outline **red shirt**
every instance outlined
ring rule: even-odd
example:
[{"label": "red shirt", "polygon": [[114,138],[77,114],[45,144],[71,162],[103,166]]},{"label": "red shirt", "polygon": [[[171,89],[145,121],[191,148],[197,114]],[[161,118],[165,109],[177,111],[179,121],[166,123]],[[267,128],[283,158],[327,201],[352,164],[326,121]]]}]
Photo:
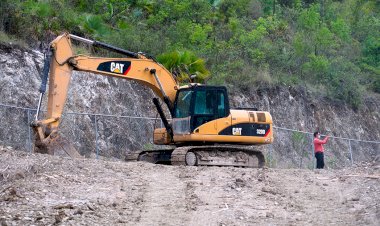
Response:
[{"label": "red shirt", "polygon": [[315,153],[320,152],[324,152],[323,144],[326,144],[329,137],[326,137],[322,140],[320,140],[320,139],[316,137],[313,142],[314,144]]}]

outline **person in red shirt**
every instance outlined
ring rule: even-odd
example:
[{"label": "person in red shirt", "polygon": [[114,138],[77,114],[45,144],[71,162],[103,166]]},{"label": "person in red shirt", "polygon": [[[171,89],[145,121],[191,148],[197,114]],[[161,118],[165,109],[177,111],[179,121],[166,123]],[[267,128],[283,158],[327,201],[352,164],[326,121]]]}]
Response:
[{"label": "person in red shirt", "polygon": [[324,167],[324,149],[323,144],[326,144],[328,140],[329,136],[326,136],[322,141],[320,138],[320,134],[318,131],[314,133],[314,142],[313,140],[314,146],[314,150],[317,163],[317,169],[323,169]]}]

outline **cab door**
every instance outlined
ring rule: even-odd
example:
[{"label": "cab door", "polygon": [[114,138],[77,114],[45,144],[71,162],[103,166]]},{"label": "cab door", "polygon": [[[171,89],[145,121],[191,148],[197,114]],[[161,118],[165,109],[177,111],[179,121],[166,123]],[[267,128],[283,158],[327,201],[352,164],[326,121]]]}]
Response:
[{"label": "cab door", "polygon": [[195,94],[194,101],[194,109],[192,119],[192,129],[195,130],[199,128],[198,132],[202,134],[215,135],[222,129],[231,125],[231,117],[228,117],[229,113],[229,108],[226,90],[219,87],[202,87],[202,89],[197,90]]},{"label": "cab door", "polygon": [[216,104],[215,100],[216,94],[216,90],[208,87],[203,87],[197,89],[194,96],[194,106],[192,118],[192,129],[194,132],[199,126],[199,133],[204,134],[216,134],[216,123],[214,119],[216,118]]}]

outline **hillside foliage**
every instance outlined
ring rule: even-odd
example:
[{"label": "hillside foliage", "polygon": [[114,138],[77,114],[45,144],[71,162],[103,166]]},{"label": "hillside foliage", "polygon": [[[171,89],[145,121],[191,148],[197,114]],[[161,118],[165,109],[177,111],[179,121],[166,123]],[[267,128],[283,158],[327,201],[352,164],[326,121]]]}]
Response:
[{"label": "hillside foliage", "polygon": [[41,43],[46,45],[53,37],[65,31],[85,37],[105,42],[133,51],[143,51],[155,56],[183,81],[187,80],[186,74],[193,73],[197,74],[198,81],[205,81],[210,84],[228,85],[238,90],[248,91],[257,84],[266,83],[292,86],[301,85],[330,97],[346,101],[356,107],[360,105],[363,92],[372,91],[380,93],[380,2],[376,0],[197,0],[190,1],[178,0],[2,0],[0,4],[0,29],[6,34],[29,43]]}]

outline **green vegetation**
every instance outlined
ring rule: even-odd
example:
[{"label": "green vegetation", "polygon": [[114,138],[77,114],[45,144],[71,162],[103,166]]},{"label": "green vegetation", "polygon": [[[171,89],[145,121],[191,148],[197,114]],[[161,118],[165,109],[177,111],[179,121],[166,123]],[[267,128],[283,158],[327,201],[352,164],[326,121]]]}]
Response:
[{"label": "green vegetation", "polygon": [[368,91],[380,92],[380,2],[376,0],[198,0],[190,1],[174,0],[2,0],[0,4],[0,30],[29,43],[46,43],[58,34],[65,31],[82,36],[110,43],[132,51],[143,51],[155,56],[183,81],[188,81],[188,74],[197,74],[197,82],[205,80],[209,83],[230,85],[239,90],[248,91],[257,83],[296,85],[306,85],[330,97],[345,101],[355,107],[360,105],[363,92]]},{"label": "green vegetation", "polygon": [[22,47],[27,47],[28,45],[22,40],[18,38],[3,32],[4,31],[0,31],[0,42],[9,43],[10,43],[18,45]]},{"label": "green vegetation", "polygon": [[149,150],[153,150],[154,149],[154,145],[151,143],[145,143],[143,146],[143,150],[148,151]]},{"label": "green vegetation", "polygon": [[[170,69],[172,74],[176,76],[179,81],[187,83],[192,82],[201,82],[205,80],[209,76],[209,72],[206,68],[204,60],[196,57],[194,53],[187,51],[181,52],[177,51],[173,51],[173,52],[162,54],[156,59],[163,64],[166,68]],[[196,75],[194,79],[190,79],[192,75]]]}]

